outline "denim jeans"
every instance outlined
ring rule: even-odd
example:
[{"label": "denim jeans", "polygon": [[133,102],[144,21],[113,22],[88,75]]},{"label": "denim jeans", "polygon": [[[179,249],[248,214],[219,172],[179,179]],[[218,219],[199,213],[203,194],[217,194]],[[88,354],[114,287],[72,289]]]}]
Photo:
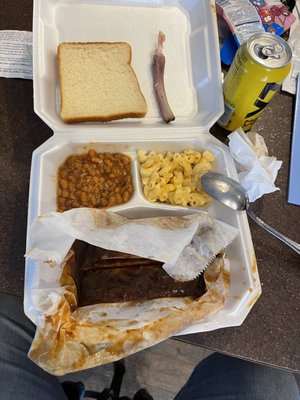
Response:
[{"label": "denim jeans", "polygon": [[[197,365],[188,381],[174,399],[177,400],[296,400],[300,399],[298,387],[293,374],[283,371],[263,366],[220,354],[215,353],[202,361]],[[27,355],[36,327],[24,316],[22,300],[14,296],[0,293],[0,399],[11,400],[19,399],[26,400],[67,400],[59,380],[55,377],[45,372],[31,361]]]},{"label": "denim jeans", "polygon": [[214,353],[202,361],[197,365],[188,381],[176,396],[175,400],[274,400],[300,400],[298,387],[294,375],[288,372],[264,366],[254,363],[232,357],[226,356],[218,353]]}]

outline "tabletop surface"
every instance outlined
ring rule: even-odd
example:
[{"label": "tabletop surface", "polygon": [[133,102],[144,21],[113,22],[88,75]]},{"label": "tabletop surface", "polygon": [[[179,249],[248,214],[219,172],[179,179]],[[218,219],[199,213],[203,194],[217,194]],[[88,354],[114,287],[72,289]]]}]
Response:
[{"label": "tabletop surface", "polygon": [[[190,343],[251,360],[298,372],[300,373],[300,351],[299,340],[300,320],[299,316],[300,256],[291,250],[249,220],[262,288],[262,294],[241,327],[221,329],[216,331],[182,336],[179,339]],[[1,235],[0,262],[0,290],[21,296],[23,292],[24,276],[24,256],[25,251],[28,195],[31,157],[33,150],[53,135],[51,129],[45,125],[33,111],[33,94],[32,81],[0,78],[0,163],[2,172],[0,176],[0,227]],[[283,161],[276,183],[280,190],[257,201],[254,206],[254,210],[260,218],[295,241],[300,242],[300,207],[288,204],[286,200],[287,194],[291,134],[293,115],[293,97],[280,92],[272,101],[256,124],[254,130],[264,137],[270,154]],[[0,11],[0,29],[32,30],[32,0],[2,0]],[[219,128],[215,126],[210,131],[221,140],[226,142],[226,134]]]}]

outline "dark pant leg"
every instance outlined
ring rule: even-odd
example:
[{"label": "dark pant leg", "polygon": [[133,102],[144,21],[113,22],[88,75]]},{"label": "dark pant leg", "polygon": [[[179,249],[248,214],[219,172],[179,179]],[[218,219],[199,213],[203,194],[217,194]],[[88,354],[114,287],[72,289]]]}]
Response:
[{"label": "dark pant leg", "polygon": [[67,400],[60,383],[58,379],[44,371],[30,360],[27,355],[30,346],[35,332],[35,327],[24,314],[22,299],[11,295],[0,293],[0,398],[7,400],[14,400],[19,398],[23,400]]},{"label": "dark pant leg", "polygon": [[294,375],[288,372],[263,366],[258,364],[216,353],[199,362],[188,381],[175,398],[175,400],[299,400],[300,398],[297,384]]}]

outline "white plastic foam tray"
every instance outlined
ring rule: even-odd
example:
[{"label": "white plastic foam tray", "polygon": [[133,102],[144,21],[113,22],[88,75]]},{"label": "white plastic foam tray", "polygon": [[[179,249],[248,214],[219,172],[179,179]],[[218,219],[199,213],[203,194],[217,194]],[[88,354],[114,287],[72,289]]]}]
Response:
[{"label": "white plastic foam tray", "polygon": [[[153,150],[158,152],[171,151],[179,152],[189,148],[200,150],[209,149],[216,155],[215,170],[236,178],[235,166],[231,158],[227,147],[210,135],[204,134],[199,134],[197,139],[192,135],[175,141],[168,137],[161,139],[161,133],[153,130],[151,134],[151,140],[144,138],[140,140],[130,139],[125,141],[119,140],[99,139],[98,134],[92,133],[74,133],[71,139],[69,134],[61,135],[55,135],[41,146],[33,153],[28,222],[29,227],[36,215],[42,215],[56,209],[56,185],[57,167],[71,154],[79,154],[93,149],[99,152],[121,152],[130,156],[132,160],[132,173],[134,180],[135,193],[133,197],[128,203],[110,208],[109,211],[115,211],[129,218],[140,218],[167,215],[182,215],[195,212],[195,208],[177,206],[148,202],[143,195],[140,182],[139,169],[136,152],[139,148],[148,151]],[[246,215],[245,213],[238,213],[216,202],[212,201],[204,210],[239,229],[240,234],[228,248],[226,252],[231,263],[231,287],[229,299],[222,311],[201,323],[186,329],[183,333],[190,333],[210,330],[229,326],[240,325],[249,312],[260,293],[260,286],[256,266],[256,262]],[[33,303],[30,297],[30,289],[34,284],[34,262],[27,260],[26,269],[25,294],[25,310],[29,318],[33,317],[30,310]]]},{"label": "white plastic foam tray", "polygon": [[[114,136],[114,127],[142,129],[147,126],[162,126],[168,131],[176,126],[187,127],[196,126],[206,133],[222,113],[223,105],[217,30],[214,13],[209,0],[120,0],[116,1],[88,0],[35,0],[34,5],[33,30],[34,104],[36,113],[55,131],[99,131],[99,123],[78,124],[71,126],[63,123],[59,116],[60,103],[56,53],[59,43],[66,41],[124,41],[130,43],[132,50],[132,64],[148,105],[148,112],[144,119],[133,119],[111,122],[106,125]],[[156,49],[159,29],[166,35],[163,51],[166,57],[165,84],[168,100],[176,118],[175,122],[169,125],[162,123],[154,93],[151,67],[153,55]]]},{"label": "white plastic foam tray", "polygon": [[[86,152],[90,147],[98,151],[121,152],[129,155],[133,161],[132,173],[134,177],[135,193],[129,203],[109,209],[131,218],[140,218],[164,215],[181,215],[194,212],[191,208],[149,203],[144,197],[141,190],[136,155],[138,149],[163,151],[181,151],[187,148],[193,148],[198,150],[209,149],[216,154],[215,170],[237,179],[236,170],[228,148],[209,133],[209,129],[223,112],[223,105],[217,29],[214,6],[207,0],[120,0],[116,1],[88,0],[34,0],[33,53],[34,101],[35,112],[54,130],[54,136],[33,152],[31,175],[28,218],[28,228],[35,217],[56,209],[56,179],[58,166],[71,154]],[[121,120],[107,123],[65,124],[59,118],[59,86],[56,54],[58,44],[64,41],[127,41],[131,45],[133,54],[132,63],[148,105],[148,115],[142,119]],[[222,311],[208,319],[187,329],[183,333],[192,333],[239,325],[243,322],[261,291],[246,213],[237,213],[216,202],[212,201],[205,211],[238,228],[240,233],[237,239],[228,247],[227,252],[231,262],[231,294]],[[153,53],[156,48],[158,30],[163,30],[166,36],[164,51],[166,58],[165,81],[169,101],[176,117],[175,121],[168,125],[161,122],[153,90],[151,67]],[[26,315],[34,322],[34,308],[31,293],[35,278],[35,263],[26,259],[24,306]]]}]

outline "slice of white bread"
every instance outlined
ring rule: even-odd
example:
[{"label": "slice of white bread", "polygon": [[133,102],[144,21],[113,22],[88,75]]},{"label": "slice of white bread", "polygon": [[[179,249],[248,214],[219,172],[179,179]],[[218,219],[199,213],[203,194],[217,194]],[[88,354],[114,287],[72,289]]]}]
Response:
[{"label": "slice of white bread", "polygon": [[107,121],[124,118],[137,118],[144,117],[147,111],[147,105],[136,76],[131,64],[131,48],[129,44],[124,42],[111,43],[107,42],[94,42],[78,43],[65,42],[58,45],[58,67],[60,83],[60,95],[61,99],[60,110],[60,115],[63,121],[69,123],[91,121]]}]

